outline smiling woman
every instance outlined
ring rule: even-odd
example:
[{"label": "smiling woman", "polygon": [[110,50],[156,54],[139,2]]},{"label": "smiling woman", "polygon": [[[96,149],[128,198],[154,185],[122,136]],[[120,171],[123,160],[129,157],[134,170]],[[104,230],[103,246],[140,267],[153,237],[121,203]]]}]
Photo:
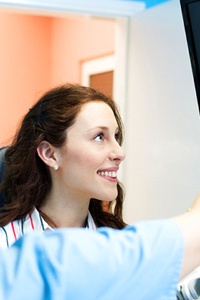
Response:
[{"label": "smiling woman", "polygon": [[[6,203],[0,215],[0,225],[5,227],[0,231],[2,236],[0,246],[5,247],[10,246],[21,234],[35,229],[51,229],[57,227],[88,227],[92,229],[102,226],[107,226],[120,229],[126,225],[122,218],[123,191],[117,178],[117,172],[124,157],[124,153],[121,147],[123,136],[122,122],[114,101],[98,91],[88,87],[67,84],[53,89],[46,93],[41,98],[29,111],[25,116],[13,142],[6,153],[6,164],[4,180],[0,190],[4,192]],[[103,210],[105,201],[107,201],[109,210]]]}]

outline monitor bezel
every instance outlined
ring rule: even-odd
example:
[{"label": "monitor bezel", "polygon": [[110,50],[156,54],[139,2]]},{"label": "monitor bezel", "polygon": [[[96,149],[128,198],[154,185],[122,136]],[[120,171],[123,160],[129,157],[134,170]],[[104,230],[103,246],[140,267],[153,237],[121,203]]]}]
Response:
[{"label": "monitor bezel", "polygon": [[182,13],[183,20],[188,48],[190,59],[195,87],[199,111],[200,113],[200,69],[198,63],[197,53],[195,45],[194,35],[192,30],[191,17],[189,13],[189,5],[193,3],[198,2],[200,3],[200,0],[180,0],[181,9]]}]

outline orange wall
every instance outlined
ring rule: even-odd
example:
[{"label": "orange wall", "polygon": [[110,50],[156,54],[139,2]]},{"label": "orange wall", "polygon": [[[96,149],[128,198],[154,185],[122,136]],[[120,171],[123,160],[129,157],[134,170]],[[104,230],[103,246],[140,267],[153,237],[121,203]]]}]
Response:
[{"label": "orange wall", "polygon": [[81,61],[94,58],[114,52],[115,34],[115,25],[114,21],[108,20],[103,20],[88,18],[58,18],[53,20],[52,49],[52,82],[56,83],[68,81],[73,82],[80,82],[81,74]]},{"label": "orange wall", "polygon": [[43,89],[48,87],[50,78],[50,59],[48,50],[50,46],[51,20],[50,18],[44,18],[33,16],[27,16],[4,13],[0,13],[0,71],[0,110],[1,114],[0,121],[0,145],[8,143],[7,139],[12,137],[20,118],[27,110],[35,99],[35,95]]},{"label": "orange wall", "polygon": [[84,18],[56,18],[6,13],[0,12],[0,71],[0,110],[1,114],[0,121],[0,146],[10,143],[19,122],[24,114],[45,90],[63,82],[80,82],[81,61],[114,52],[114,22],[107,20],[106,21]]}]

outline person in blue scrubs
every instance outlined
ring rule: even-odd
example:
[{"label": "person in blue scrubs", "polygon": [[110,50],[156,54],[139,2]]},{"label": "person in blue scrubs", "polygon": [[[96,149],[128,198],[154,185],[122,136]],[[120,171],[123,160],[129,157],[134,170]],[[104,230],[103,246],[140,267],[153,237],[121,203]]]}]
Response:
[{"label": "person in blue scrubs", "polygon": [[83,229],[59,229],[43,233],[37,232],[25,235],[16,242],[13,246],[6,250],[0,250],[0,299],[4,300],[23,299],[44,299],[66,299],[109,300],[113,299],[142,300],[176,300],[176,289],[178,280],[200,264],[200,239],[199,235],[200,221],[200,197],[199,195],[190,211],[171,219],[140,222],[120,230],[104,227],[91,231]]}]

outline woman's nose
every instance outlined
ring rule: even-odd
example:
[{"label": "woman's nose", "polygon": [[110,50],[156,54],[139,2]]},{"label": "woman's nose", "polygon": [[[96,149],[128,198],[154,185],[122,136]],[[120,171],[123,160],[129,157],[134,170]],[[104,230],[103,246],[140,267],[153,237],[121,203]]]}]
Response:
[{"label": "woman's nose", "polygon": [[110,157],[109,155],[110,160],[116,160],[120,162],[124,160],[125,156],[124,150],[122,148],[116,140],[114,143],[114,145],[111,150],[110,153]]}]

